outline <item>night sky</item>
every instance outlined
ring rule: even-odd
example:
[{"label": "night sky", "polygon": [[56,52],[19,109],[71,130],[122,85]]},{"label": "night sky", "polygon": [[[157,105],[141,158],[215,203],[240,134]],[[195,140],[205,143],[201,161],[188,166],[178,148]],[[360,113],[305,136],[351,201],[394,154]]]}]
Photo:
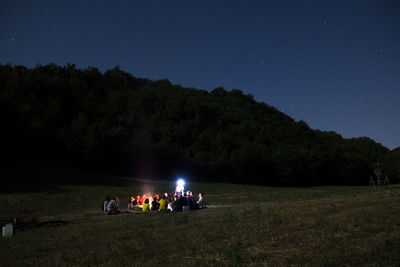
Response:
[{"label": "night sky", "polygon": [[400,1],[188,1],[149,1],[4,1],[0,2],[0,63],[21,64],[30,67],[40,64],[55,63],[61,65],[72,63],[82,68],[93,65],[103,71],[117,66],[135,76],[153,79],[167,78],[173,83],[188,87],[211,90],[222,85],[227,90],[236,88],[253,95],[255,99],[274,106],[297,120],[304,120],[314,129],[334,131],[345,137],[367,136],[391,149],[400,146]]}]

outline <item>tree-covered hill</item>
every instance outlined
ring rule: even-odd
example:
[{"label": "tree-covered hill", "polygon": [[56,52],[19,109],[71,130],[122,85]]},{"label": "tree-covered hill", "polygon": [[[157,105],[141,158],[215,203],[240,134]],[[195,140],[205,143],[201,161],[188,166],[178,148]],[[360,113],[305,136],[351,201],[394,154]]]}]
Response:
[{"label": "tree-covered hill", "polygon": [[6,164],[32,159],[48,159],[55,158],[77,163],[87,167],[113,170],[119,173],[161,178],[176,174],[188,174],[192,179],[273,185],[367,184],[377,161],[383,162],[386,173],[394,182],[400,179],[400,156],[399,149],[391,151],[367,137],[346,139],[335,133],[310,129],[304,121],[298,122],[271,106],[255,101],[251,95],[246,95],[236,88],[230,91],[218,87],[210,92],[171,84],[168,80],[153,81],[134,77],[116,67],[103,73],[92,67],[80,71],[73,65],[59,66],[51,64],[30,69],[23,66],[0,65],[0,117],[3,135],[1,139],[2,151]]}]

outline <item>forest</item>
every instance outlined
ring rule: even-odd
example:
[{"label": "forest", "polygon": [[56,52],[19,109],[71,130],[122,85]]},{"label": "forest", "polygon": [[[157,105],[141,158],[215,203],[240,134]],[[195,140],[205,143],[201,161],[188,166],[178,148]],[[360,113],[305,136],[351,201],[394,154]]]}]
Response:
[{"label": "forest", "polygon": [[229,90],[219,87],[209,91],[175,85],[166,79],[154,81],[135,77],[117,67],[103,72],[94,67],[80,69],[72,64],[61,66],[53,64],[36,66],[31,68],[3,63],[0,67],[0,121],[2,130],[1,147],[2,161],[9,175],[19,168],[21,162],[35,160],[67,162],[86,169],[102,170],[120,175],[168,179],[177,175],[184,175],[195,181],[220,182],[281,186],[348,185],[368,185],[376,162],[381,163],[392,184],[400,180],[400,148],[390,150],[369,138],[365,137],[347,139],[336,133],[310,129],[305,121],[297,121],[268,104],[254,100],[253,96],[236,89]]}]

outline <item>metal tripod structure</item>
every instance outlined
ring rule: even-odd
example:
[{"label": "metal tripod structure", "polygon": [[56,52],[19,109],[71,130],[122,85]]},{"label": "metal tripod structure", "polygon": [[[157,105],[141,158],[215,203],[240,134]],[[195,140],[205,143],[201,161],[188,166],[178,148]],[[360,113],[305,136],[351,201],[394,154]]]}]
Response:
[{"label": "metal tripod structure", "polygon": [[388,177],[389,176],[384,177],[386,178],[382,180],[382,164],[378,162],[376,164],[376,168],[374,169],[375,179],[371,176],[369,186],[379,189],[383,188],[386,189],[390,189],[391,187]]}]

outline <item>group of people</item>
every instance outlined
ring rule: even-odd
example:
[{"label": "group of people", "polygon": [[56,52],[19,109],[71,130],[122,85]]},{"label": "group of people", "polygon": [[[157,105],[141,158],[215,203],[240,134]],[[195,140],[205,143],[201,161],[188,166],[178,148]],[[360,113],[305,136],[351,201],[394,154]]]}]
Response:
[{"label": "group of people", "polygon": [[[153,196],[151,194],[147,194],[134,196],[130,196],[128,203],[127,210],[146,211],[168,211],[173,212],[186,211],[198,209],[206,207],[205,202],[203,197],[203,193],[198,193],[198,199],[196,200],[193,194],[190,190],[186,192],[175,192],[173,200],[166,192],[161,197],[157,194]],[[113,197],[109,196],[103,201],[102,208],[103,212],[109,214],[113,214],[120,213],[119,209],[120,207],[120,202],[118,197]]]},{"label": "group of people", "polygon": [[193,210],[205,207],[205,202],[203,197],[203,193],[199,193],[198,196],[198,200],[196,201],[192,191],[188,191],[187,193],[179,193],[175,194],[174,198],[174,202],[172,202],[168,204],[169,210],[174,211],[186,211]]}]

